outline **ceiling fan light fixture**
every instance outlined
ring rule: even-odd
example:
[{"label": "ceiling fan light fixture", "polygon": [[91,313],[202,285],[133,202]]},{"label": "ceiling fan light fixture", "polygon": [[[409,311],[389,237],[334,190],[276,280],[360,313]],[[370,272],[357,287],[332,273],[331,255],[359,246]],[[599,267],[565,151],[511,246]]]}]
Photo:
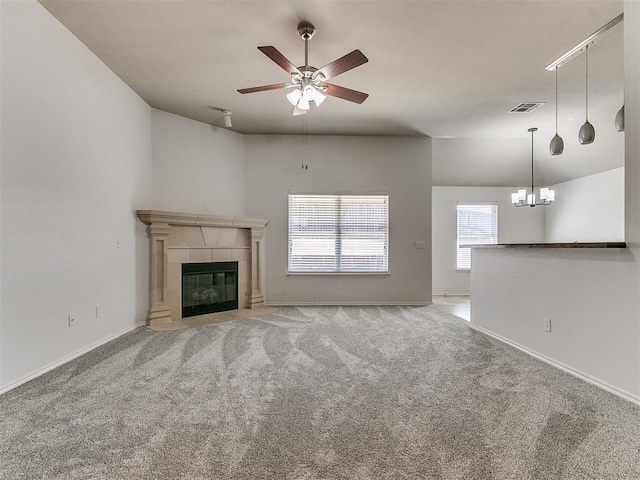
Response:
[{"label": "ceiling fan light fixture", "polygon": [[299,108],[296,106],[295,107],[294,105],[293,116],[297,116],[306,114],[308,110],[304,110]]},{"label": "ceiling fan light fixture", "polygon": [[300,99],[296,105],[296,108],[303,110],[309,110],[310,107],[309,100],[302,94]]},{"label": "ceiling fan light fixture", "polygon": [[296,88],[294,89],[293,89],[286,95],[288,100],[293,106],[297,106],[298,103],[302,97],[302,93],[300,89]]},{"label": "ceiling fan light fixture", "polygon": [[326,96],[317,89],[313,87],[313,96],[312,100],[313,100],[316,106],[319,106],[323,103],[326,98]]},{"label": "ceiling fan light fixture", "polygon": [[302,92],[302,98],[309,102],[314,100],[314,94],[315,88],[311,85],[307,85],[303,87]]}]

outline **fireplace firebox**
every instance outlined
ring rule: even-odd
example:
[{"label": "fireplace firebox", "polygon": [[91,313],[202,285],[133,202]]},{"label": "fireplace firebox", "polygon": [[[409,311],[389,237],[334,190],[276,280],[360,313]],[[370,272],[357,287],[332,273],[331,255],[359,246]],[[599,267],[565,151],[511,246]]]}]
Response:
[{"label": "fireplace firebox", "polygon": [[182,263],[182,318],[193,316],[236,309],[238,309],[238,262],[212,262],[208,263]]}]

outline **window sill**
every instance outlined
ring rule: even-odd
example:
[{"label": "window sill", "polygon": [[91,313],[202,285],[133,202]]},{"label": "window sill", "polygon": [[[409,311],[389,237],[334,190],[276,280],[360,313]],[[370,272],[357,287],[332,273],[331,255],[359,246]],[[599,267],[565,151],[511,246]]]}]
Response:
[{"label": "window sill", "polygon": [[286,276],[352,276],[371,277],[390,276],[390,272],[287,272]]}]

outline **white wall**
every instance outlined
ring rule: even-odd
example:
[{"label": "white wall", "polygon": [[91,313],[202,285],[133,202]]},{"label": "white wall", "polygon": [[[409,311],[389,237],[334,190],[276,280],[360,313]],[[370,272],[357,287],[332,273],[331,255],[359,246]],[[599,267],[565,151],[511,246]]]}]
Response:
[{"label": "white wall", "polygon": [[624,167],[557,184],[552,186],[556,192],[556,202],[545,211],[545,233],[547,242],[573,242],[624,241]]},{"label": "white wall", "polygon": [[[504,249],[478,249],[473,256],[471,320],[472,324],[566,367],[640,403],[640,142],[640,3],[628,0],[625,4],[625,198],[625,239],[629,248],[620,250],[604,249],[536,249],[526,250]],[[552,319],[552,333],[543,332],[543,319],[546,315]]]},{"label": "white wall", "polygon": [[1,314],[2,310],[2,267],[3,263],[2,248],[2,207],[1,209],[2,201],[2,134],[3,130],[2,113],[2,82],[3,76],[2,63],[3,49],[2,28],[3,6],[4,2],[0,1],[0,385],[2,385],[2,366],[3,362],[2,347],[3,342],[2,327],[2,318]]},{"label": "white wall", "polygon": [[[637,264],[630,249],[598,249],[476,249],[472,258],[473,268],[471,276],[471,323],[477,326],[633,397],[640,399],[638,359],[638,318],[640,305],[638,301]],[[552,318],[552,333],[543,331],[544,317]]]},{"label": "white wall", "polygon": [[510,195],[517,188],[503,187],[445,187],[433,186],[432,191],[432,238],[433,290],[434,294],[470,294],[470,271],[456,271],[456,207],[459,202],[496,202],[498,206],[498,243],[532,243],[544,241],[544,207],[536,208],[517,208],[512,205]]},{"label": "white wall", "polygon": [[[269,222],[266,237],[266,299],[269,304],[306,303],[323,304],[430,303],[431,299],[431,176],[431,139],[412,137],[363,137],[309,136],[306,146],[301,136],[267,136],[251,135],[245,137],[246,215],[266,218]],[[287,276],[287,195],[289,191],[319,193],[378,191],[389,191],[390,219],[389,262],[390,276]],[[426,241],[427,249],[414,249],[414,241]],[[343,289],[337,289],[337,280],[343,281]],[[302,169],[301,165],[308,165],[308,170]]]},{"label": "white wall", "polygon": [[[1,390],[90,346],[132,328],[146,317],[148,284],[148,250],[144,227],[136,220],[135,209],[151,207],[151,112],[149,107],[36,1],[2,1],[2,57],[1,104],[2,125],[1,204],[2,228],[0,243],[2,252],[0,322]],[[67,314],[75,314],[76,326],[68,328]],[[102,316],[96,319],[95,306],[101,305]],[[123,246],[116,249],[116,238],[121,238]]]},{"label": "white wall", "polygon": [[232,216],[244,216],[244,147],[243,136],[229,130],[219,128],[159,110],[152,109],[153,186],[153,208],[159,210]]}]

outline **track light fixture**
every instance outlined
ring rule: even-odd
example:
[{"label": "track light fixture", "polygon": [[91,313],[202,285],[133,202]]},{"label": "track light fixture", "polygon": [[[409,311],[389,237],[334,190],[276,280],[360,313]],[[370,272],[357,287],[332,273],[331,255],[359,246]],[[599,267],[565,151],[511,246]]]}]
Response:
[{"label": "track light fixture", "polygon": [[[589,47],[600,41],[613,30],[613,28],[622,23],[624,19],[624,15],[620,14],[577,45],[568,51],[556,60],[545,67],[549,71],[556,71],[556,135],[552,140],[550,146],[550,151],[551,155],[556,155],[560,153],[554,153],[558,148],[558,142],[555,138],[560,138],[557,134],[557,69],[565,65],[585,52],[585,122],[580,129],[578,137],[580,144],[589,144],[594,142],[595,138],[595,130],[592,124],[588,120],[588,53]],[[624,103],[622,107],[618,112],[615,119],[615,126],[617,131],[624,132]]]}]

